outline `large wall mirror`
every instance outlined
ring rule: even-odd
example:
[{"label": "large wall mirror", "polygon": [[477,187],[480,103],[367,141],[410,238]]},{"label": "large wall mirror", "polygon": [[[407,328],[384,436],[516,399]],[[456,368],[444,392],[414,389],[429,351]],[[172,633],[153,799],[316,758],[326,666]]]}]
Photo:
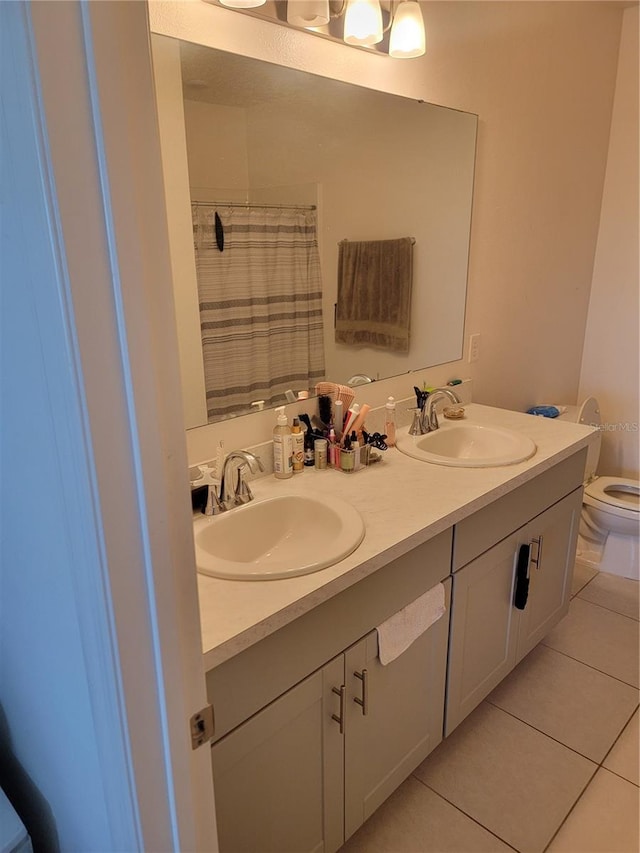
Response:
[{"label": "large wall mirror", "polygon": [[[175,73],[180,75],[181,117],[189,188],[187,201],[212,210],[225,202],[312,210],[317,223],[323,332],[314,345],[322,347],[325,379],[343,384],[358,375],[376,380],[462,358],[477,121],[475,115],[380,92],[208,48],[153,35],[160,121],[177,123],[178,112],[160,56],[173,50]],[[374,347],[336,344],[334,330],[339,245],[341,241],[379,241],[407,237],[414,239],[409,351],[401,354]],[[198,299],[195,272],[183,271],[175,288],[185,397],[193,398],[186,426],[196,426],[229,416],[229,411],[216,411],[215,400],[203,400],[204,391],[198,368],[186,364],[188,348],[195,363],[202,355],[199,337],[202,299]],[[182,202],[181,222],[190,229],[196,206]],[[228,351],[216,361],[229,363],[237,357],[231,339]],[[163,139],[163,159],[176,157]],[[176,211],[170,211],[170,230],[176,226]],[[294,394],[307,387],[291,382]]]}]

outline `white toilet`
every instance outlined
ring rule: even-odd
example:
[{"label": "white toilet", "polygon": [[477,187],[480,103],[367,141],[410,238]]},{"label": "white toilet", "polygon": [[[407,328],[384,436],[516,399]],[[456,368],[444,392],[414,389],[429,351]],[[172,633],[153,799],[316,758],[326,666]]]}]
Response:
[{"label": "white toilet", "polygon": [[[638,580],[640,565],[640,482],[629,478],[595,475],[600,454],[601,436],[598,432],[589,449],[585,475],[585,487],[577,553],[577,561],[602,571]],[[601,420],[598,401],[593,397],[589,397],[579,406],[570,406],[557,418],[587,425],[600,426]]]}]

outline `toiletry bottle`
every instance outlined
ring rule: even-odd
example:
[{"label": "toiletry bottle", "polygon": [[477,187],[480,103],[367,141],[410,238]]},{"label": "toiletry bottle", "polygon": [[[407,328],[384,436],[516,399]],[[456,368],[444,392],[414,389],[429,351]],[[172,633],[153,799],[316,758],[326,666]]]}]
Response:
[{"label": "toiletry bottle", "polygon": [[329,430],[328,441],[328,467],[333,468],[335,467],[335,456],[336,442],[335,431],[333,427]]},{"label": "toiletry bottle", "polygon": [[352,421],[350,428],[349,427],[350,432],[355,432],[358,437],[358,444],[364,444],[364,440],[360,441],[365,419],[371,408],[368,404],[363,404],[359,407],[359,411],[356,416]]},{"label": "toiletry bottle", "polygon": [[360,411],[360,405],[357,403],[353,403],[351,407],[346,414],[344,423],[343,432],[344,436],[349,437],[351,432],[352,425],[356,419]]},{"label": "toiletry bottle", "polygon": [[333,424],[337,441],[338,443],[342,440],[344,420],[343,403],[341,400],[336,400],[334,404],[333,413]]},{"label": "toiletry bottle", "polygon": [[346,473],[354,473],[354,451],[352,450],[350,437],[346,434],[343,442],[344,446],[340,450],[340,466],[342,471]]},{"label": "toiletry bottle", "polygon": [[394,397],[390,396],[385,406],[385,419],[384,432],[387,437],[386,441],[387,445],[391,447],[395,446],[396,436],[396,406]]},{"label": "toiletry bottle", "polygon": [[361,446],[359,443],[356,431],[352,430],[350,437],[350,444],[351,448],[354,453],[354,470],[358,470],[360,467],[360,450]]},{"label": "toiletry bottle", "polygon": [[316,469],[323,470],[327,468],[328,450],[328,441],[324,438],[317,438],[314,442],[314,464]]},{"label": "toiletry bottle", "polygon": [[292,434],[289,426],[287,417],[283,406],[276,408],[277,416],[277,424],[273,431],[274,465],[274,475],[276,478],[283,479],[291,477],[293,473],[292,460]]},{"label": "toiletry bottle", "polygon": [[292,465],[294,473],[299,473],[304,471],[304,438],[301,427],[300,422],[298,417],[294,417],[291,429],[292,447]]},{"label": "toiletry bottle", "polygon": [[304,467],[310,467],[314,466],[314,441],[310,432],[306,432],[304,436]]}]

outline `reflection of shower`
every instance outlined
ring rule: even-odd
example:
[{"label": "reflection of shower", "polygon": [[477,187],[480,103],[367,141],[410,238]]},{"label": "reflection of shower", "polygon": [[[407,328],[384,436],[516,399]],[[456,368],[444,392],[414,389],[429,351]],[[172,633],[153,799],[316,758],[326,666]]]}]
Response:
[{"label": "reflection of shower", "polygon": [[322,288],[317,240],[316,212],[314,207],[237,203],[197,203],[192,206],[201,331],[208,420],[251,411],[252,402],[263,399],[267,406],[279,402],[288,389],[307,389],[324,376]]},{"label": "reflection of shower", "polygon": [[372,378],[364,374],[357,374],[348,379],[346,384],[349,386],[354,387],[371,383],[374,381]]}]

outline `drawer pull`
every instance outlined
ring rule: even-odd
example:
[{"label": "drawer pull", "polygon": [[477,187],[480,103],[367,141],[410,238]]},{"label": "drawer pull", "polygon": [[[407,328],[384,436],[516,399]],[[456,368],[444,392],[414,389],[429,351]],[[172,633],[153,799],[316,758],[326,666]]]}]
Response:
[{"label": "drawer pull", "polygon": [[361,672],[355,671],[353,675],[362,682],[362,693],[361,698],[355,697],[353,701],[362,707],[362,715],[365,716],[368,714],[368,670],[364,667]]},{"label": "drawer pull", "polygon": [[344,709],[346,686],[342,684],[340,688],[333,687],[332,692],[340,697],[340,704],[339,715],[333,714],[331,718],[339,724],[340,735],[344,733]]}]

